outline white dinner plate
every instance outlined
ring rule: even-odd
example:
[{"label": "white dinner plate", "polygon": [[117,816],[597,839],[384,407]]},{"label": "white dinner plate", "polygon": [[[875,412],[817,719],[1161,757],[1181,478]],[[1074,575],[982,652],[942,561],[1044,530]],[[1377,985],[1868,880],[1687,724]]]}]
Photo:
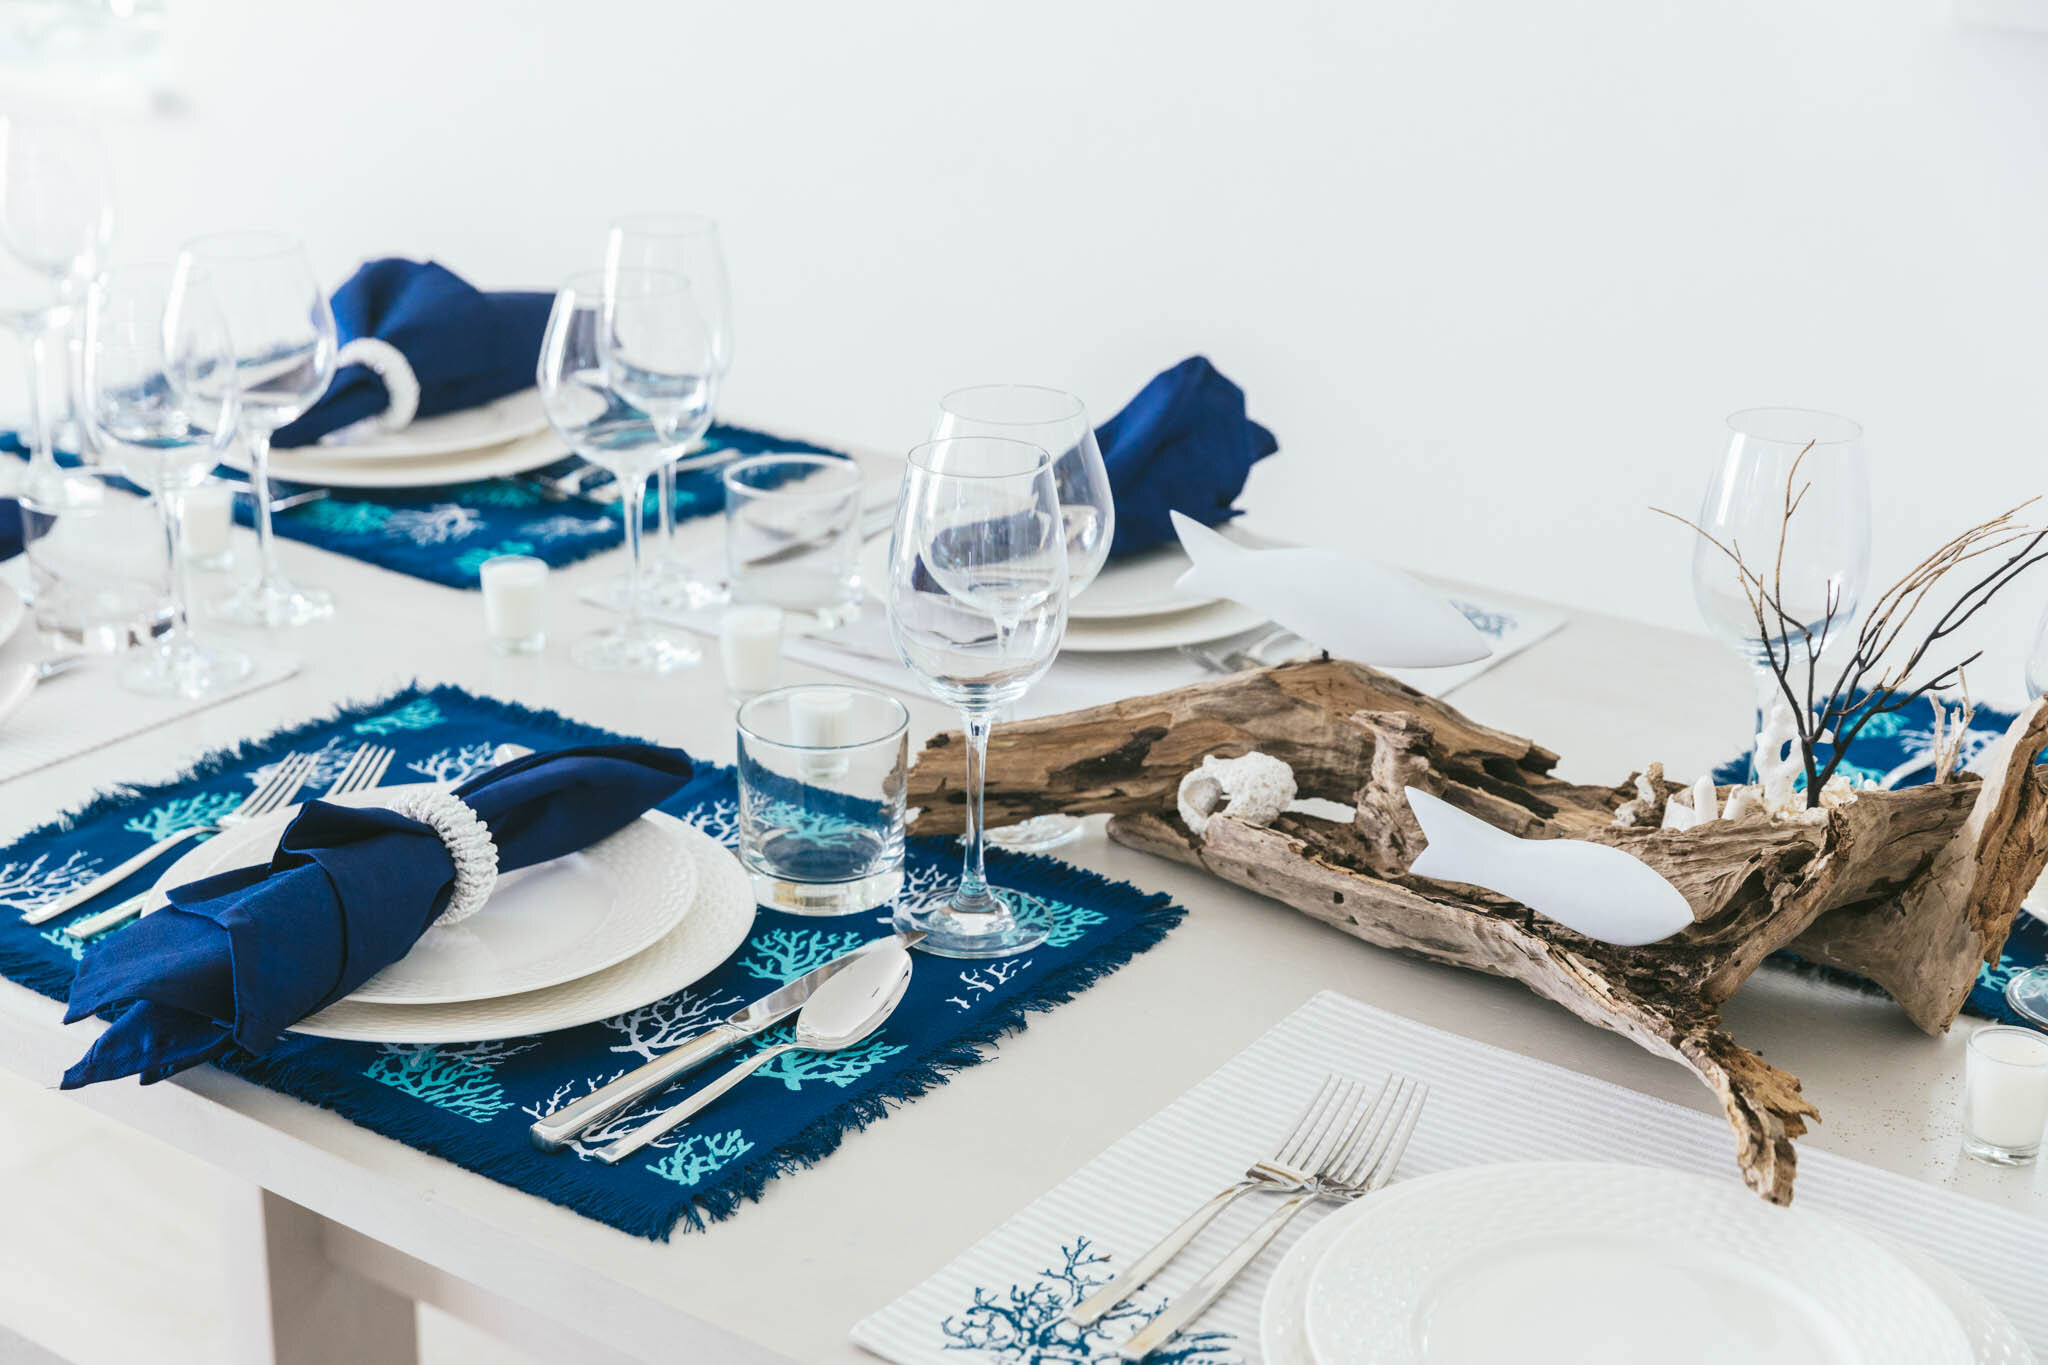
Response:
[{"label": "white dinner plate", "polygon": [[[594,974],[641,951],[673,930],[692,906],[699,865],[680,823],[652,812],[579,853],[501,875],[484,909],[455,925],[428,929],[406,955],[369,979],[344,1000],[357,1003],[413,1007],[517,995]],[[225,830],[184,854],[158,879],[156,902],[169,889],[227,870],[267,862],[300,807],[294,806]],[[435,783],[418,783],[378,788],[335,798],[334,805],[383,807],[400,794],[439,789]]]},{"label": "white dinner plate", "polygon": [[524,1036],[575,1027],[623,1014],[688,987],[718,967],[745,941],[757,912],[749,881],[737,858],[719,842],[684,822],[656,811],[647,818],[676,826],[696,866],[696,892],[689,911],[673,930],[642,951],[605,970],[563,984],[514,996],[437,1005],[384,1005],[341,1001],[293,1026],[292,1032],[325,1038],[383,1043],[452,1044]]},{"label": "white dinner plate", "polygon": [[[1070,604],[1070,620],[1097,622],[1170,614],[1219,601],[1215,596],[1182,592],[1173,585],[1193,564],[1177,542],[1171,542],[1107,564],[1090,585]],[[1238,520],[1230,520],[1215,528],[1227,538],[1248,547],[1267,548],[1275,543],[1244,529]]]},{"label": "white dinner plate", "polygon": [[1207,643],[1235,636],[1268,624],[1264,615],[1232,602],[1219,600],[1213,604],[1165,615],[1095,621],[1070,620],[1060,648],[1077,653],[1108,653],[1171,649],[1183,645]]},{"label": "white dinner plate", "polygon": [[1636,1365],[1647,1360],[1676,1365],[1972,1365],[1968,1337],[1939,1294],[1889,1252],[1842,1224],[1808,1211],[1770,1207],[1734,1180],[1622,1165],[1532,1163],[1462,1169],[1419,1178],[1361,1200],[1327,1221],[1338,1223],[1309,1276],[1303,1321],[1314,1365]]},{"label": "white dinner plate", "polygon": [[20,592],[10,585],[0,581],[0,645],[4,645],[17,633],[27,616],[26,604]]},{"label": "white dinner plate", "polygon": [[537,387],[530,387],[475,407],[416,420],[398,431],[385,431],[372,420],[343,428],[318,439],[317,448],[336,456],[362,460],[407,459],[455,455],[498,446],[546,430],[549,422]]},{"label": "white dinner plate", "polygon": [[[566,458],[564,443],[548,428],[536,390],[527,390],[481,408],[422,420],[399,432],[339,445],[324,443],[271,451],[270,472],[279,479],[321,486],[378,489],[440,486],[526,472]],[[238,441],[225,453],[224,462],[237,469],[248,469],[247,449]],[[500,419],[487,425],[482,415],[506,404],[518,420]],[[454,424],[453,431],[439,424]]]}]

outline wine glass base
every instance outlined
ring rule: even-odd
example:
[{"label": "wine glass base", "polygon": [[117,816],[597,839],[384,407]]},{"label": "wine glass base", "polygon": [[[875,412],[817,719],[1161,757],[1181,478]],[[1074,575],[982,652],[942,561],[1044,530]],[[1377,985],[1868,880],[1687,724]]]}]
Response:
[{"label": "wine glass base", "polygon": [[148,696],[171,696],[194,700],[221,695],[247,679],[254,670],[254,659],[238,650],[188,643],[151,649],[120,670],[119,683],[129,691]]},{"label": "wine glass base", "polygon": [[2008,982],[2005,989],[2005,1000],[2014,1012],[2038,1027],[2048,1029],[2048,967],[2037,967],[2015,974]]},{"label": "wine glass base", "polygon": [[650,563],[647,568],[644,592],[647,601],[668,610],[690,610],[723,603],[728,599],[727,587],[717,573],[707,575],[700,572],[700,566],[681,560],[663,558]]},{"label": "wine glass base", "polygon": [[615,629],[584,637],[571,647],[570,658],[577,666],[594,671],[650,675],[662,674],[697,664],[702,659],[702,651],[693,646],[656,632]]},{"label": "wine glass base", "polygon": [[915,946],[921,951],[948,958],[983,959],[1009,956],[1030,950],[1045,942],[1051,927],[1049,908],[1029,895],[992,887],[999,909],[988,913],[960,913],[949,904],[926,908],[898,907],[891,920],[897,932],[922,932],[926,937]]},{"label": "wine glass base", "polygon": [[239,625],[278,628],[299,626],[329,618],[335,611],[332,595],[326,589],[298,587],[282,580],[266,578],[244,583],[226,598],[213,605],[210,614],[217,619]]},{"label": "wine glass base", "polygon": [[985,840],[988,845],[1012,852],[1027,853],[1042,852],[1077,841],[1086,830],[1083,821],[1071,815],[1052,814],[1029,818],[1016,824],[986,830]]}]

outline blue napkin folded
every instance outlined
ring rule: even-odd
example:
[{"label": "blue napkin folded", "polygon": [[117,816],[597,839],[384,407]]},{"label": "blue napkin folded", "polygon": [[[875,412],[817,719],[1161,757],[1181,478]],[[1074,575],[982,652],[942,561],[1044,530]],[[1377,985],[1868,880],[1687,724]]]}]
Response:
[{"label": "blue napkin folded", "polygon": [[[66,1089],[137,1073],[149,1084],[211,1059],[235,1045],[260,1054],[290,1025],[342,997],[406,953],[446,906],[455,872],[445,845],[429,826],[389,810],[334,806],[314,801],[292,821],[269,865],[225,872],[172,891],[167,906],[87,947],[71,987],[66,1023],[118,1006],[123,1011],[61,1082]],[[527,755],[473,778],[454,790],[489,827],[502,872],[547,861],[596,843],[679,791],[691,777],[691,762],[681,750],[612,743]]]},{"label": "blue napkin folded", "polygon": [[[440,265],[393,258],[366,262],[331,298],[341,343],[370,336],[391,344],[404,355],[420,386],[416,418],[430,417],[480,405],[532,386],[553,295],[543,292],[482,292]],[[274,434],[273,445],[284,448],[306,445],[333,431],[385,411],[391,399],[383,379],[367,365],[341,366],[326,393],[310,410]]]},{"label": "blue napkin folded", "polygon": [[24,516],[19,500],[11,498],[0,498],[0,561],[8,560],[21,553],[25,546],[25,531]]},{"label": "blue napkin folded", "polygon": [[1210,526],[1240,514],[1232,505],[1244,485],[1252,465],[1279,448],[1272,433],[1247,417],[1243,391],[1202,356],[1193,356],[1154,378],[1129,404],[1096,431],[1115,502],[1116,522],[1110,557],[1116,558],[1177,540],[1169,514],[1176,510]]}]

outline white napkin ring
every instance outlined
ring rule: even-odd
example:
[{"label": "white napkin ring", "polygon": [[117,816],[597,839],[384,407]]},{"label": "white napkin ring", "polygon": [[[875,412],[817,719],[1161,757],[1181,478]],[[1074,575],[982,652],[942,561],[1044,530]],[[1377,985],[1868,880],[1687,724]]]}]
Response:
[{"label": "white napkin ring", "polygon": [[386,388],[389,400],[387,408],[374,419],[380,428],[391,432],[408,427],[416,415],[421,394],[420,386],[415,373],[403,353],[390,343],[375,337],[359,337],[344,344],[336,354],[337,369],[347,364],[362,364],[376,373]]},{"label": "white napkin ring", "polygon": [[445,911],[433,922],[435,927],[449,926],[476,914],[488,900],[498,876],[498,851],[485,823],[465,802],[444,789],[399,795],[391,802],[390,809],[430,826],[448,849],[455,871],[453,892]]}]

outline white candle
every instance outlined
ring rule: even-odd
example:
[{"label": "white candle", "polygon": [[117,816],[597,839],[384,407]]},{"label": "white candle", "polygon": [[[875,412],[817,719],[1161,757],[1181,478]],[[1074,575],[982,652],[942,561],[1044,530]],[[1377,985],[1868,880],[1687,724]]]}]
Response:
[{"label": "white candle", "polygon": [[505,654],[538,653],[545,645],[545,590],[549,568],[543,560],[527,555],[503,555],[486,560],[479,569],[487,633],[494,649]]},{"label": "white candle", "polygon": [[2030,1029],[1995,1025],[1974,1031],[1967,1047],[1965,1123],[1966,1150],[1990,1160],[2030,1160],[2048,1129],[2048,1036]]},{"label": "white candle", "polygon": [[187,491],[184,496],[184,547],[194,563],[203,568],[222,567],[230,554],[230,533],[233,522],[234,492],[228,485],[209,481]]},{"label": "white candle", "polygon": [[773,689],[779,684],[784,612],[773,606],[745,605],[728,608],[721,617],[719,630],[722,668],[727,686],[733,697],[744,699]]},{"label": "white candle", "polygon": [[789,699],[791,730],[796,746],[808,748],[833,748],[845,745],[853,704],[852,694],[844,689],[822,688],[793,694]]}]

